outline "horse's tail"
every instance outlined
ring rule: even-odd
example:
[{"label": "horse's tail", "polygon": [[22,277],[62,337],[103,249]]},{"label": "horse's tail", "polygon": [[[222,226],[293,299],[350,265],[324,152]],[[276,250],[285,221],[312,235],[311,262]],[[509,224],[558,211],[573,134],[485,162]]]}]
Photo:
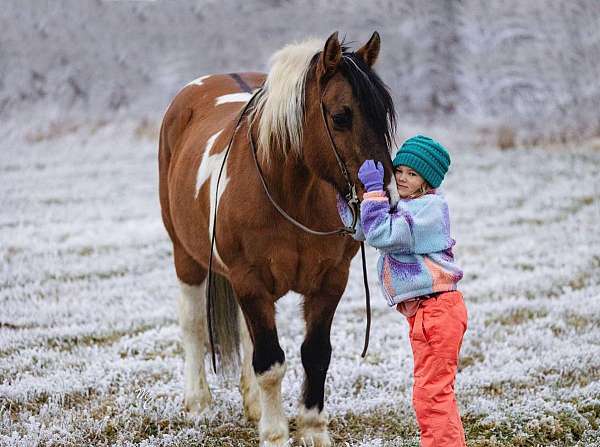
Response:
[{"label": "horse's tail", "polygon": [[207,315],[210,320],[212,328],[215,353],[219,361],[219,368],[221,373],[228,376],[237,372],[240,364],[240,355],[239,350],[240,342],[238,308],[237,300],[231,284],[228,279],[214,272],[212,274],[212,295],[210,311]]}]

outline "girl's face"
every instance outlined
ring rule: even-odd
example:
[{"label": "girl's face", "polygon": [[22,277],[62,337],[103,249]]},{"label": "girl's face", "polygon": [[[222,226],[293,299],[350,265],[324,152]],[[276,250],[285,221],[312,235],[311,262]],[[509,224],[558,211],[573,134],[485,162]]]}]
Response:
[{"label": "girl's face", "polygon": [[425,181],[419,174],[409,167],[402,165],[395,168],[395,178],[397,185],[398,192],[401,198],[409,198],[418,191],[425,182]]}]

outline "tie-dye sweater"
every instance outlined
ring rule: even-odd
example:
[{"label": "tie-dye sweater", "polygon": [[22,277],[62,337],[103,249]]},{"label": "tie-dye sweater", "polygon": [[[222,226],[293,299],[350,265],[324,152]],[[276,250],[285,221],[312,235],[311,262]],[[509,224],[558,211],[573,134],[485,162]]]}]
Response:
[{"label": "tie-dye sweater", "polygon": [[[400,200],[395,211],[391,212],[389,201],[383,190],[364,193],[361,209],[360,228],[354,238],[358,240],[363,240],[380,251],[378,270],[382,291],[390,306],[407,300],[437,292],[456,290],[458,281],[464,276],[461,269],[455,264],[452,249],[455,242],[450,236],[450,227],[448,206],[442,195],[435,191],[415,199]],[[351,212],[341,197],[338,197],[338,211],[343,222],[348,226],[351,222]]]}]

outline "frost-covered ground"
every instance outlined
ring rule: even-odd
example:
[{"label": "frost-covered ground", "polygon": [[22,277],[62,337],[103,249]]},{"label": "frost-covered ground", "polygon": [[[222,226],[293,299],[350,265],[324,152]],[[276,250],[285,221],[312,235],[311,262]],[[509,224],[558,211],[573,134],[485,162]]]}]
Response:
[{"label": "frost-covered ground", "polygon": [[[101,125],[30,135],[31,143],[14,143],[2,148],[0,156],[0,445],[140,445],[256,445],[256,428],[244,421],[236,381],[208,375],[217,405],[206,417],[193,418],[182,412],[182,351],[175,311],[177,288],[169,242],[160,219],[156,187],[156,140],[149,128],[125,122],[118,126]],[[468,304],[470,324],[463,346],[457,393],[470,446],[600,446],[600,151],[587,147],[559,150],[524,149],[502,152],[492,149],[455,146],[453,150],[453,166],[445,184],[457,243],[456,256],[466,273],[461,285]],[[338,445],[419,445],[410,400],[412,362],[404,317],[388,309],[378,293],[374,271],[376,253],[369,251],[374,308],[370,350],[366,361],[360,358],[364,325],[362,281],[359,262],[354,264],[350,282],[335,318],[332,343],[334,350],[326,391],[332,436]],[[299,351],[303,330],[299,317],[299,296],[287,296],[278,303],[281,342],[289,361],[283,389],[286,412],[293,419],[303,377]]]}]

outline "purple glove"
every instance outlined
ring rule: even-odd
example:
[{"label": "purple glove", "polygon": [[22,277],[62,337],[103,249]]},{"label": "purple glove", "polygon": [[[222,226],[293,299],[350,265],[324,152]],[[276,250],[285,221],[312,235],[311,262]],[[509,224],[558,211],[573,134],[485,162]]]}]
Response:
[{"label": "purple glove", "polygon": [[383,166],[381,162],[376,162],[372,160],[366,160],[360,168],[358,172],[358,176],[360,180],[364,185],[367,192],[375,191],[379,191],[383,190],[384,172]]}]

